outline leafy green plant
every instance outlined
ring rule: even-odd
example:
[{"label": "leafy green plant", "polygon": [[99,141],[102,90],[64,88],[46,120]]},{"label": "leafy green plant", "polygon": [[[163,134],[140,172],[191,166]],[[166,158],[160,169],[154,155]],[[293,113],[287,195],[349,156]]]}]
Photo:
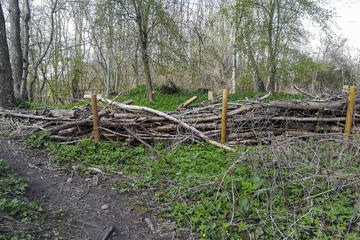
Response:
[{"label": "leafy green plant", "polygon": [[[7,215],[11,217],[10,219],[15,219],[26,224],[27,222],[35,220],[41,218],[43,210],[36,202],[32,201],[27,201],[24,196],[27,185],[23,181],[23,180],[9,170],[8,166],[0,159],[0,215]],[[33,235],[22,231],[17,233],[15,229],[11,236],[7,235],[3,232],[0,235],[0,239],[7,239],[11,240],[16,239],[35,239]],[[9,228],[11,229],[11,225]],[[1,226],[0,229],[1,232]]]},{"label": "leafy green plant", "polygon": [[43,148],[48,139],[50,135],[50,133],[48,132],[39,132],[41,133],[37,136],[38,135],[33,135],[31,136],[25,141],[27,145],[31,148]]},{"label": "leafy green plant", "polygon": [[[341,144],[330,142],[323,144],[299,143],[297,152],[286,146],[274,152],[274,148],[262,146],[237,148],[238,153],[231,153],[207,144],[187,145],[179,145],[170,151],[165,144],[160,143],[154,147],[162,153],[157,154],[141,145],[135,148],[123,147],[116,144],[96,143],[89,140],[83,140],[73,146],[64,146],[49,144],[53,159],[58,162],[75,164],[86,174],[87,167],[95,165],[110,174],[120,172],[127,177],[116,180],[112,186],[120,192],[135,191],[147,192],[146,197],[163,207],[157,213],[159,217],[175,221],[179,227],[198,233],[197,238],[216,239],[247,239],[249,234],[252,238],[263,239],[279,239],[282,235],[302,239],[332,239],[346,236],[352,239],[358,239],[355,227],[347,234],[348,225],[352,217],[357,197],[355,185],[344,185],[341,189],[333,190],[335,186],[341,186],[341,179],[354,177],[358,169],[356,152],[344,152]],[[317,165],[308,163],[316,161],[323,169],[330,169],[338,175],[319,175]],[[138,203],[147,203],[147,199],[139,197]],[[245,154],[239,161],[239,154]],[[315,150],[317,159],[313,160]],[[314,229],[323,229],[315,232]],[[349,168],[344,166],[354,166]]]}]

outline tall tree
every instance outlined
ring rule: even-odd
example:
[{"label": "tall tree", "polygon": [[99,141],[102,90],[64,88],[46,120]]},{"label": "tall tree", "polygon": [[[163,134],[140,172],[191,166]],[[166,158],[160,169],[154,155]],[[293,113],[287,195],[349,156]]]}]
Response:
[{"label": "tall tree", "polygon": [[150,62],[151,58],[149,52],[149,46],[151,42],[151,34],[157,25],[161,24],[165,25],[169,23],[170,16],[165,12],[162,5],[162,1],[154,0],[117,0],[121,5],[131,20],[135,21],[136,27],[140,48],[146,81],[147,87],[148,97],[149,101],[153,101],[152,76],[151,78]]},{"label": "tall tree", "polygon": [[150,27],[149,21],[150,15],[153,10],[152,9],[154,2],[152,1],[132,0],[133,7],[135,12],[135,20],[137,25],[138,33],[140,41],[141,50],[145,76],[146,80],[149,101],[154,101],[153,95],[153,91],[151,75],[150,68],[150,58],[148,53],[149,41],[149,30],[151,30],[151,25]]},{"label": "tall tree", "polygon": [[13,82],[9,54],[7,40],[6,36],[5,21],[2,8],[1,1],[0,2],[0,86],[1,84],[0,91],[0,107],[8,108],[15,106],[15,100],[13,90]]},{"label": "tall tree", "polygon": [[[239,39],[246,48],[249,60],[255,73],[257,90],[262,90],[264,85],[261,81],[266,82],[267,89],[271,91],[277,91],[278,77],[281,59],[286,57],[286,52],[292,48],[296,48],[295,44],[298,43],[305,38],[305,32],[302,20],[305,18],[309,19],[318,24],[323,26],[330,17],[330,12],[322,7],[319,1],[315,0],[290,0],[286,1],[278,0],[236,0],[235,8],[234,10],[238,13],[234,15],[237,18],[245,16],[247,24],[244,27],[246,28],[244,37]],[[261,74],[256,62],[263,61],[264,73]],[[264,75],[263,80],[260,80],[260,75]]]},{"label": "tall tree", "polygon": [[10,26],[11,30],[10,33],[11,61],[12,69],[14,84],[14,93],[16,98],[20,98],[20,88],[22,79],[23,67],[23,60],[21,43],[20,32],[21,31],[20,24],[20,15],[19,0],[9,0],[9,8]]}]

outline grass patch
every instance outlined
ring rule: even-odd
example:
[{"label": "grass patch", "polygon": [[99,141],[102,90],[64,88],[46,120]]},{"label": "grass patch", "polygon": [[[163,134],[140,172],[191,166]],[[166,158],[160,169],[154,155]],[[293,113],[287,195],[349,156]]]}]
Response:
[{"label": "grass patch", "polygon": [[25,101],[17,100],[17,107],[24,109],[33,110],[40,110],[45,108],[56,109],[69,109],[69,110],[75,107],[80,107],[84,106],[89,103],[90,105],[90,100],[85,100],[84,98],[84,101],[79,101],[74,103],[64,104],[51,104],[47,103],[29,102]]},{"label": "grass patch", "polygon": [[[145,85],[141,85],[131,90],[122,97],[118,98],[117,102],[122,102],[130,99],[134,100],[134,105],[138,105],[145,106],[159,110],[164,111],[171,111],[176,110],[178,106],[185,102],[187,100],[194,96],[198,96],[198,98],[192,105],[200,103],[208,99],[208,94],[201,94],[197,92],[192,92],[183,88],[179,88],[179,92],[173,95],[163,94],[159,91],[160,87],[159,86],[155,86],[154,102],[149,102],[147,98],[147,90]],[[234,102],[234,101],[250,99],[263,96],[267,93],[264,92],[241,92],[233,94],[229,94],[228,99],[229,102]],[[290,100],[300,100],[305,99],[305,96],[300,94],[275,93],[265,101],[272,101],[277,100],[281,101]]]},{"label": "grass patch", "polygon": [[[177,88],[179,89],[178,93],[172,95],[164,94],[160,93],[160,86],[156,85],[154,87],[155,95],[154,93],[155,102],[149,102],[147,98],[147,90],[145,85],[141,85],[130,90],[125,94],[117,99],[118,102],[123,102],[131,99],[134,101],[134,105],[144,106],[163,111],[171,111],[176,110],[178,106],[185,102],[187,100],[194,96],[198,96],[198,98],[192,105],[200,103],[208,99],[208,94],[201,94],[197,92],[193,92],[183,88]],[[63,105],[53,105],[45,103],[40,103],[18,102],[18,106],[22,108],[34,110],[39,110],[45,107],[49,108],[62,109],[71,109],[76,106],[79,107],[84,106],[88,103],[90,103],[90,100],[87,100]],[[240,100],[252,99],[258,97],[264,96],[267,93],[263,92],[241,92],[233,94],[229,94],[228,101],[232,102]],[[305,99],[305,96],[300,94],[275,93],[265,101],[272,101],[277,100],[281,101],[290,100],[300,100]]]},{"label": "grass patch", "polygon": [[141,85],[137,87],[128,91],[125,95],[118,98],[117,102],[122,102],[130,99],[134,100],[134,105],[146,106],[152,108],[163,111],[171,111],[176,110],[176,108],[190,98],[196,95],[199,98],[192,104],[196,104],[201,102],[207,100],[207,94],[201,94],[187,90],[182,88],[178,88],[179,92],[175,94],[170,95],[166,94],[162,94],[160,91],[160,86],[156,85],[154,87],[155,92],[154,96],[155,102],[149,102],[147,96],[147,89],[145,85]]},{"label": "grass patch", "polygon": [[116,144],[96,143],[86,139],[73,146],[66,146],[53,143],[49,145],[54,162],[70,163],[86,174],[89,166],[96,166],[112,175],[119,172],[132,177],[126,177],[113,184],[119,192],[136,191],[144,193],[149,199],[140,199],[139,202],[149,202],[162,208],[156,212],[160,219],[175,221],[178,227],[196,233],[195,238],[216,239],[250,239],[281,239],[285,237],[292,239],[359,239],[359,211],[354,211],[359,197],[359,147],[355,145],[346,150],[341,143],[328,141],[285,143],[280,146],[275,145],[268,147],[261,146],[237,148],[238,153],[230,153],[207,144],[201,144],[188,146],[180,145],[171,150],[159,143],[156,147],[161,153],[162,157],[142,146],[134,148],[122,147]]}]

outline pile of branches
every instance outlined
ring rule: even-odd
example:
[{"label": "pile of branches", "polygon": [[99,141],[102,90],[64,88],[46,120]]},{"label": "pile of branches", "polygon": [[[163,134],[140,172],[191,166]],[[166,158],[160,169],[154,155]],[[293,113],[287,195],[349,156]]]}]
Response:
[{"label": "pile of branches", "polygon": [[[325,133],[343,133],[347,107],[346,97],[337,97],[332,99],[324,100],[291,101],[285,102],[275,101],[266,103],[260,100],[228,102],[227,121],[227,145],[264,143],[274,138],[283,138],[291,136],[296,136],[300,137],[313,136]],[[146,107],[130,105],[126,103],[120,103],[99,97],[99,101],[105,103],[103,107],[99,107],[100,129],[102,140],[121,141],[131,145],[141,143],[149,145],[159,141],[166,141],[176,143],[187,141],[206,141],[217,146],[227,148],[225,145],[219,144],[221,127],[221,114],[222,110],[221,103],[213,104],[207,102],[191,107],[169,112],[163,112]],[[37,134],[45,131],[50,133],[50,138],[68,143],[72,143],[83,137],[91,138],[93,129],[93,123],[90,105],[70,110],[59,110],[23,111],[16,110],[8,111],[0,111],[1,116],[22,119],[22,123],[29,123],[21,129],[27,128],[26,134]],[[360,120],[360,116],[355,111],[352,132],[359,132],[358,124]],[[357,104],[356,110],[360,109]]]}]

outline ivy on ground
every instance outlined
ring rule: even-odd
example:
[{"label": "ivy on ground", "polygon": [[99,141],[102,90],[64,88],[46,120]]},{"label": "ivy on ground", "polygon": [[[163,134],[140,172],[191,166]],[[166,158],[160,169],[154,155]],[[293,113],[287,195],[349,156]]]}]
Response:
[{"label": "ivy on ground", "polygon": [[147,193],[142,195],[150,197],[151,203],[162,207],[155,213],[164,221],[169,220],[176,222],[178,228],[197,233],[197,238],[216,239],[276,239],[286,238],[295,239],[359,239],[359,211],[355,210],[360,197],[357,191],[359,180],[359,153],[357,147],[345,151],[343,143],[330,142],[299,142],[295,145],[287,144],[276,146],[238,147],[236,154],[205,144],[187,146],[182,144],[170,150],[164,143],[155,146],[161,155],[142,146],[134,148],[121,146],[117,144],[98,143],[88,140],[82,140],[72,147],[53,143],[49,145],[54,161],[61,163],[70,163],[86,174],[91,166],[95,166],[110,174],[122,173],[124,177],[114,184],[119,192],[136,191]]}]

